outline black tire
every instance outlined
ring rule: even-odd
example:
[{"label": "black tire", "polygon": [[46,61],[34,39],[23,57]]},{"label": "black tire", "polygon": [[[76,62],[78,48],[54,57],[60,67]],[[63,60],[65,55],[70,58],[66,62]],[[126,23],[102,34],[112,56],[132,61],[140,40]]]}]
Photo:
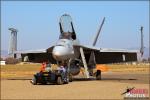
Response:
[{"label": "black tire", "polygon": [[101,70],[97,70],[96,75],[96,80],[101,80]]},{"label": "black tire", "polygon": [[69,82],[72,82],[73,80],[73,78],[71,74],[69,76]]},{"label": "black tire", "polygon": [[42,84],[45,85],[48,83],[45,81],[43,81]]},{"label": "black tire", "polygon": [[67,80],[63,83],[65,84],[68,84],[69,83],[69,79],[65,79]]},{"label": "black tire", "polygon": [[60,85],[64,84],[63,83],[63,81],[61,77],[62,76],[58,76],[57,80],[57,84]]},{"label": "black tire", "polygon": [[64,81],[64,84],[68,84],[69,82],[69,76],[68,73]]},{"label": "black tire", "polygon": [[36,77],[32,77],[34,78],[30,81],[33,85],[37,85],[37,81]]}]

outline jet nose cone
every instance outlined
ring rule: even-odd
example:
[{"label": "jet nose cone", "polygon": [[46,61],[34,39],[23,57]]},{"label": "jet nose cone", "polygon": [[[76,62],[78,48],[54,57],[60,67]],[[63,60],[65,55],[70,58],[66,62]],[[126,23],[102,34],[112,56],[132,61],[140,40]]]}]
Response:
[{"label": "jet nose cone", "polygon": [[61,61],[61,54],[60,56],[59,52],[52,52],[52,54],[53,58],[59,61]]},{"label": "jet nose cone", "polygon": [[60,52],[59,52],[55,50],[51,53],[56,56],[61,56]]},{"label": "jet nose cone", "polygon": [[62,46],[57,46],[53,48],[52,54],[54,58],[55,59],[59,61],[63,60],[67,60],[70,54],[70,50],[69,49]]},{"label": "jet nose cone", "polygon": [[65,51],[64,53],[65,49],[66,48],[59,46],[57,46],[53,48],[53,52],[52,50],[53,55],[60,56],[64,55]]}]

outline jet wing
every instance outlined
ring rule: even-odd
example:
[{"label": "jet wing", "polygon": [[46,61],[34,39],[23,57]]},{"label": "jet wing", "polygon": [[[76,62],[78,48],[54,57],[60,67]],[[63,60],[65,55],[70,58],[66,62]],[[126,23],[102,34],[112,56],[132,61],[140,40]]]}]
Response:
[{"label": "jet wing", "polygon": [[94,58],[96,63],[99,64],[115,63],[127,62],[136,61],[138,60],[138,55],[139,51],[138,50],[134,50],[118,49],[112,49],[100,48],[92,46],[84,45],[76,45],[75,47],[79,48],[82,47],[85,55],[86,61],[88,62],[90,58],[92,52],[94,52]]},{"label": "jet wing", "polygon": [[15,54],[21,54],[22,61],[30,62],[39,63],[44,62],[49,60],[51,63],[55,64],[56,63],[56,59],[55,61],[54,58],[52,56],[52,50],[54,46],[52,46],[47,49],[32,50],[20,51],[16,51]]},{"label": "jet wing", "polygon": [[33,53],[46,53],[46,49],[39,49],[37,50],[31,50],[19,51],[15,51],[16,54],[20,54]]}]

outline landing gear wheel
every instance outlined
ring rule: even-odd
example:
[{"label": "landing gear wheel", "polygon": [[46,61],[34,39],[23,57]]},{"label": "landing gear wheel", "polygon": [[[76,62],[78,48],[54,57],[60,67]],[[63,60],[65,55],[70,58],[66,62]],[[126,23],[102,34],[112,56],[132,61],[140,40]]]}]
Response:
[{"label": "landing gear wheel", "polygon": [[61,77],[62,76],[58,76],[57,80],[57,84],[60,85],[64,84],[63,83],[63,81]]},{"label": "landing gear wheel", "polygon": [[101,80],[101,70],[97,70],[96,75],[96,80]]}]

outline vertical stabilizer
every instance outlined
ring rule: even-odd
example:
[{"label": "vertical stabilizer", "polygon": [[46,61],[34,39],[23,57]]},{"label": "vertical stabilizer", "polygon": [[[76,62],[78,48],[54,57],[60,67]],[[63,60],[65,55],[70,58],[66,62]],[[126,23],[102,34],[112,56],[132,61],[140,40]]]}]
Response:
[{"label": "vertical stabilizer", "polygon": [[92,45],[95,46],[99,35],[100,33],[105,20],[105,17],[104,17],[99,29],[96,35],[95,36],[94,40]]},{"label": "vertical stabilizer", "polygon": [[61,35],[63,32],[62,26],[60,22],[59,21],[60,31]]},{"label": "vertical stabilizer", "polygon": [[72,31],[72,39],[76,40],[74,39],[76,39],[76,35],[73,25],[72,21],[71,23]]}]

